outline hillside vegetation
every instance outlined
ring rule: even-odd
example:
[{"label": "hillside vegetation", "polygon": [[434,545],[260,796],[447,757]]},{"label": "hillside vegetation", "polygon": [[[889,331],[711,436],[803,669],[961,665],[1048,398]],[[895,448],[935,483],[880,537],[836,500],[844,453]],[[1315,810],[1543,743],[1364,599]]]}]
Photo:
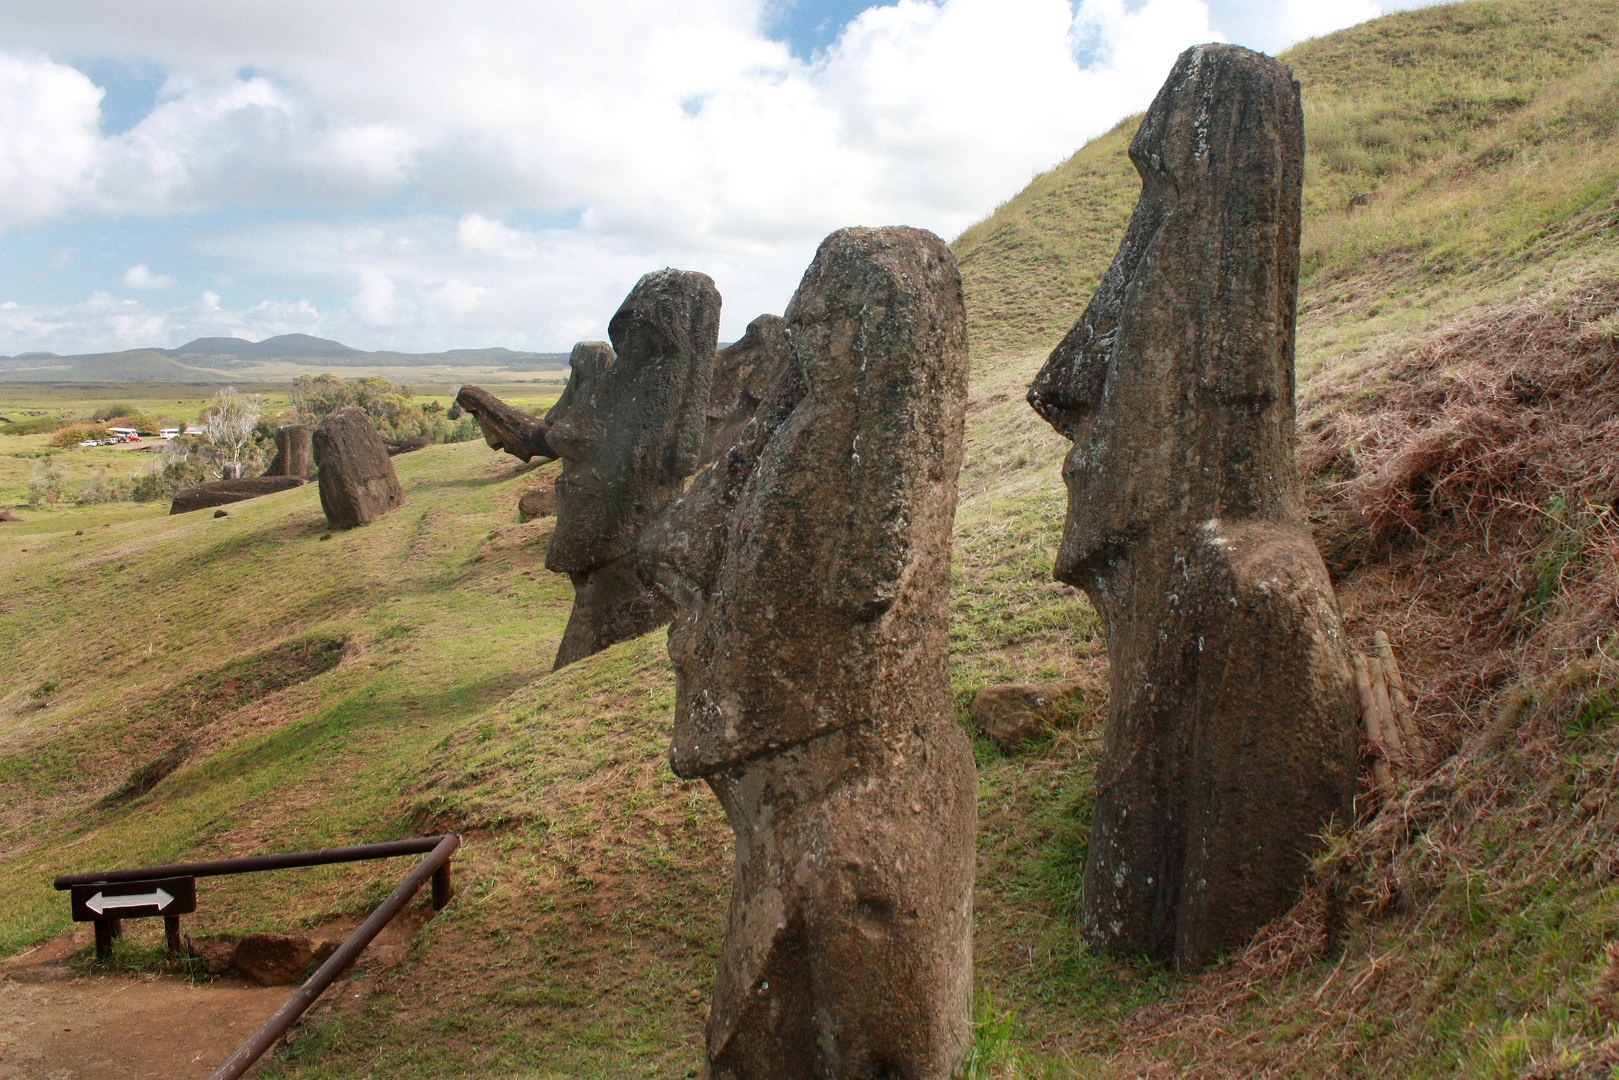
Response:
[{"label": "hillside vegetation", "polygon": [[[1336,832],[1297,908],[1206,974],[1179,974],[1088,954],[1076,917],[1107,679],[1098,620],[1078,593],[1049,579],[1066,503],[1058,470],[1067,445],[1021,402],[1027,380],[1081,308],[1112,254],[1136,196],[1126,120],[955,242],[968,286],[974,361],[953,575],[952,664],[959,711],[988,683],[1076,678],[1089,684],[1074,726],[1013,757],[975,736],[980,788],[975,1077],[1611,1077],[1619,1049],[1619,533],[1611,512],[1619,464],[1619,271],[1613,266],[1615,48],[1619,1],[1477,3],[1398,14],[1299,47],[1286,57],[1303,82],[1310,137],[1301,329],[1301,451],[1314,524],[1358,648],[1385,629],[1397,648],[1432,758],[1409,764],[1386,802],[1366,781],[1358,821]],[[88,507],[1,525],[0,597],[0,753],[0,954],[67,930],[66,906],[47,884],[56,872],[367,840],[460,829],[459,898],[423,928],[403,969],[356,976],[267,1067],[277,1077],[698,1076],[703,1018],[728,891],[731,837],[707,788],[674,780],[664,762],[674,690],[660,632],[548,674],[571,592],[542,567],[550,523],[515,524],[516,498],[556,469],[527,470],[473,442],[397,458],[409,504],[378,524],[328,537],[310,488],[232,506],[229,518],[166,517],[160,508]],[[193,931],[283,929],[359,912],[391,888],[398,868],[364,865],[210,883]]]}]

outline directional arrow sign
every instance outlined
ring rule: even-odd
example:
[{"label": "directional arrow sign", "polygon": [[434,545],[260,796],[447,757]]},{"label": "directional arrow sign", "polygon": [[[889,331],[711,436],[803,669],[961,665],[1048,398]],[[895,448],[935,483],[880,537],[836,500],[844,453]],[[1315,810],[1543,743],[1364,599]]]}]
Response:
[{"label": "directional arrow sign", "polygon": [[73,885],[71,889],[72,916],[75,921],[93,921],[99,919],[118,919],[187,914],[195,910],[195,879],[190,877],[106,884]]}]

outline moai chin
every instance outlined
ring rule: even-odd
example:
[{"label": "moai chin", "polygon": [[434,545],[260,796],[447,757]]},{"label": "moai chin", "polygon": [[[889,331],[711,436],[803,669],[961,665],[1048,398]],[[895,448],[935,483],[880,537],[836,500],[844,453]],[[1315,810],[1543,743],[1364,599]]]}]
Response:
[{"label": "moai chin", "polygon": [[1284,65],[1238,46],[1204,45],[1183,52],[1129,147],[1144,187],[1119,251],[1084,314],[1056,348],[1028,391],[1030,404],[1074,445],[1062,469],[1070,500],[1054,575],[1085,590],[1103,618],[1111,666],[1111,698],[1083,887],[1082,926],[1093,947],[1193,966],[1241,944],[1296,897],[1318,836],[1331,820],[1350,821],[1354,784],[1356,700],[1347,649],[1328,575],[1305,524],[1294,460],[1294,339],[1303,143],[1299,88]]},{"label": "moai chin", "polygon": [[572,351],[570,383],[546,417],[546,440],[564,463],[556,485],[557,507],[555,531],[546,558],[546,568],[571,576],[576,601],[557,653],[556,669],[668,622],[674,610],[635,576],[634,553],[639,534],[679,496],[685,479],[698,470],[706,437],[709,394],[717,343],[721,298],[706,274],[668,269],[642,277],[609,323],[610,343],[583,342]]},{"label": "moai chin", "polygon": [[971,1035],[971,893],[975,866],[976,780],[968,741],[955,722],[947,667],[949,558],[962,439],[967,360],[964,311],[958,271],[949,249],[933,234],[907,228],[845,229],[825,239],[786,312],[789,364],[775,390],[720,461],[642,539],[642,573],[680,605],[668,646],[678,679],[671,765],[682,778],[703,777],[719,798],[736,835],[735,878],[707,1033],[709,1075],[727,1080],[894,1077],[943,1080],[956,1075]]}]

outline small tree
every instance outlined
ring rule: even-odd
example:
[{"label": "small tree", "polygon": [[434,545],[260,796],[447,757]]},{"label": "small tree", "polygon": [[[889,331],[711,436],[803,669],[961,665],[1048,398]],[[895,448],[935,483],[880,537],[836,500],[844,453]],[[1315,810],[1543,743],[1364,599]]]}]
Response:
[{"label": "small tree", "polygon": [[222,476],[240,476],[245,461],[257,458],[254,434],[261,411],[261,399],[240,393],[230,385],[220,390],[205,413],[203,436],[217,464],[216,472]]}]

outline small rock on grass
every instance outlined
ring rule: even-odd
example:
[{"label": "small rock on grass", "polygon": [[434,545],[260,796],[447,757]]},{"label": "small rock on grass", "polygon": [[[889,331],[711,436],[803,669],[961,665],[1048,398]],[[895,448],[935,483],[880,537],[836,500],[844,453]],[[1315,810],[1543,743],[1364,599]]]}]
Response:
[{"label": "small rock on grass", "polygon": [[221,934],[217,935],[187,936],[185,940],[185,952],[201,962],[206,973],[213,976],[224,975],[231,967],[238,948],[240,939],[234,935]]},{"label": "small rock on grass", "polygon": [[1077,682],[1044,684],[1002,684],[985,687],[976,694],[970,707],[970,713],[975,724],[1004,751],[1012,752],[1071,721],[1071,713],[1065,708],[1081,695],[1085,684]]},{"label": "small rock on grass", "polygon": [[557,500],[554,484],[547,484],[526,492],[519,501],[518,506],[519,521],[524,523],[553,515],[556,511]]},{"label": "small rock on grass", "polygon": [[305,934],[290,934],[254,933],[245,936],[238,946],[232,963],[235,968],[252,981],[264,986],[295,985],[304,981],[305,972],[313,955],[312,943]]}]

